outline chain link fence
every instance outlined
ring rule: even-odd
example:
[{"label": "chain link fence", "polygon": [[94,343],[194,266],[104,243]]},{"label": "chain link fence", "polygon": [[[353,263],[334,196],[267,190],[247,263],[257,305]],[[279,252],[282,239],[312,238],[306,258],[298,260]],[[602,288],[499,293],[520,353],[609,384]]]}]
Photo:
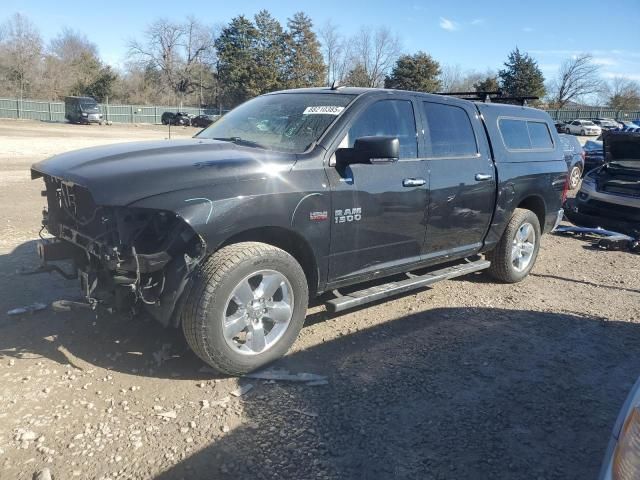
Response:
[{"label": "chain link fence", "polygon": [[[156,124],[161,123],[161,116],[165,111],[175,112],[179,111],[194,115],[206,114],[211,115],[219,115],[227,111],[215,109],[188,107],[164,106],[130,105],[98,104],[104,120],[120,123],[149,123]],[[53,102],[33,100],[0,98],[0,118],[27,119],[51,122],[65,122],[65,102]]]},{"label": "chain link fence", "polygon": [[[161,123],[161,115],[166,111],[175,112],[179,111],[195,115],[205,114],[210,115],[222,115],[226,110],[203,108],[167,106],[127,105],[99,104],[100,109],[103,115],[103,120],[121,123],[149,123],[156,124]],[[64,102],[51,102],[43,101],[0,98],[0,118],[28,119],[52,122],[65,122]],[[584,119],[611,118],[618,120],[631,120],[640,119],[640,110],[630,111],[594,107],[588,108],[546,109],[553,120],[562,121],[570,121],[580,118]]]}]

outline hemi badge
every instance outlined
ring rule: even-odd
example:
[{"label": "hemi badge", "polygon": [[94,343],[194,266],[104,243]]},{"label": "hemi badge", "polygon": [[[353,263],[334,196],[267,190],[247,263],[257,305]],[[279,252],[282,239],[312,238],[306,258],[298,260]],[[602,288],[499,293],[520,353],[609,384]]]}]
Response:
[{"label": "hemi badge", "polygon": [[323,221],[328,219],[328,212],[326,211],[319,211],[315,212],[310,212],[310,220],[313,221]]}]

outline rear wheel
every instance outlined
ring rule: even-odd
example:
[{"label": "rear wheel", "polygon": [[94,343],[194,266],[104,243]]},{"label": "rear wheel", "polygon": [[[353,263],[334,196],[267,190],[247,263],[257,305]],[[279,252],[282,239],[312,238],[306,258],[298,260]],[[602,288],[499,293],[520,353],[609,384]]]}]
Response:
[{"label": "rear wheel", "polygon": [[488,273],[497,280],[507,283],[516,283],[524,279],[529,273],[535,263],[539,249],[541,233],[539,222],[537,217],[532,211],[518,208],[514,212],[500,241],[494,250],[488,253],[487,257],[491,262]]},{"label": "rear wheel", "polygon": [[195,273],[181,313],[182,326],[188,344],[201,359],[214,368],[224,373],[235,375],[247,373],[283,356],[296,339],[304,321],[308,300],[308,288],[304,272],[296,260],[286,252],[271,245],[255,242],[244,242],[225,247],[208,258]]},{"label": "rear wheel", "polygon": [[572,190],[576,189],[579,185],[581,179],[582,171],[580,167],[576,165],[571,170],[569,174],[569,188]]}]

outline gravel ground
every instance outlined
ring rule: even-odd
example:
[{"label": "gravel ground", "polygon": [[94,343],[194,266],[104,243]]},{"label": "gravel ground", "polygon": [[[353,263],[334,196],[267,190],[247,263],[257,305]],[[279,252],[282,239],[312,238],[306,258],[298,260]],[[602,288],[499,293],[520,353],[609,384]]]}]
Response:
[{"label": "gravel ground", "polygon": [[[76,284],[51,275],[21,276],[16,271],[37,265],[34,250],[43,202],[40,183],[29,181],[29,164],[63,150],[112,142],[165,137],[166,129],[158,127],[54,125],[0,120],[0,216],[3,226],[0,244],[0,479],[25,479],[48,467],[57,479],[327,478],[496,479],[588,479],[596,476],[617,411],[640,371],[640,255],[595,250],[582,240],[546,235],[534,273],[519,285],[496,285],[479,273],[347,313],[332,315],[313,305],[298,342],[275,367],[327,376],[325,385],[221,377],[211,372],[190,352],[180,334],[149,321],[83,312],[55,313],[49,309],[28,315],[6,316],[7,310],[24,305],[77,296]],[[173,129],[180,136],[193,135],[194,129]],[[239,396],[238,388],[253,386]]]}]

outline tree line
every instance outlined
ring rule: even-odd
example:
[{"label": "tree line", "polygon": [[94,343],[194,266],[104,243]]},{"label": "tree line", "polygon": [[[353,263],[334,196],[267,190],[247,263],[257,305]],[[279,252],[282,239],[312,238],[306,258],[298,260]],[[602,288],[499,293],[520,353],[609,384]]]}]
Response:
[{"label": "tree line", "polygon": [[36,26],[24,15],[16,12],[0,26],[0,96],[59,100],[68,95],[90,95],[101,101],[141,104],[182,104],[230,108],[254,96],[280,89],[330,85],[336,82],[342,85],[378,88],[393,88],[429,92],[480,91],[500,91],[509,96],[537,95],[546,106],[560,108],[585,102],[595,102],[618,109],[640,109],[640,84],[622,77],[604,81],[599,67],[588,53],[565,59],[554,78],[546,80],[535,58],[515,47],[500,69],[485,72],[465,71],[460,66],[441,63],[426,52],[404,53],[399,37],[386,27],[362,27],[352,36],[343,35],[338,26],[330,21],[316,29],[311,18],[302,12],[295,13],[283,25],[265,9],[251,17],[239,15],[223,26],[211,27],[192,17],[179,21],[158,19],[149,24],[140,37],[128,41],[127,57],[123,68],[115,69],[102,59],[95,44],[81,32],[66,28],[45,44]]}]

